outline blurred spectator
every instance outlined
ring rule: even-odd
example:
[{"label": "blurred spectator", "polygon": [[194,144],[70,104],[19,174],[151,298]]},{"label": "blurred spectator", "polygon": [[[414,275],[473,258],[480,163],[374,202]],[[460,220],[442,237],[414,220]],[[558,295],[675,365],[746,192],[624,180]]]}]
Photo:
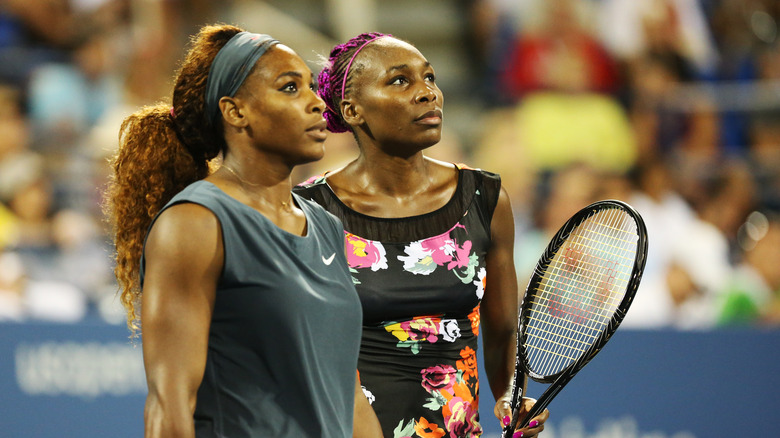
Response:
[{"label": "blurred spectator", "polygon": [[11,83],[18,87],[24,87],[31,71],[43,62],[67,62],[68,53],[76,37],[75,20],[67,0],[32,1],[20,0],[5,0],[0,7],[0,81]]},{"label": "blurred spectator", "polygon": [[535,3],[538,14],[538,22],[526,21],[524,26],[517,34],[505,57],[500,80],[501,88],[505,96],[516,102],[530,92],[549,90],[578,93],[583,92],[612,93],[618,89],[619,83],[617,67],[609,54],[584,25],[585,12],[581,10],[591,5],[590,1],[568,0],[545,0]]},{"label": "blurred spectator", "polygon": [[[500,147],[508,153],[522,157],[524,167],[537,174],[553,171],[575,163],[584,163],[599,170],[625,171],[633,165],[637,154],[637,142],[625,111],[616,98],[610,94],[618,89],[619,80],[615,63],[586,26],[588,14],[594,10],[592,1],[565,0],[506,2],[484,0],[476,4],[489,4],[496,11],[511,9],[522,10],[525,16],[519,19],[509,47],[492,55],[503,61],[497,80],[502,101],[509,109],[500,108],[488,115],[488,119],[507,120],[508,126],[496,128],[496,123],[490,123],[490,130],[516,130],[504,136],[513,144],[479,146],[481,155],[488,148]],[[495,20],[495,14],[486,14],[485,20]]]},{"label": "blurred spectator", "polygon": [[663,161],[640,163],[636,171],[634,192],[628,201],[645,219],[650,244],[644,276],[631,309],[624,324],[635,328],[650,328],[673,327],[690,329],[711,327],[714,323],[714,304],[719,288],[730,271],[727,240],[715,226],[699,218],[696,213],[675,190],[673,180]]},{"label": "blurred spectator", "polygon": [[539,258],[553,236],[564,223],[575,213],[582,208],[596,201],[600,188],[599,173],[586,164],[575,163],[546,176],[541,180],[533,202],[531,226],[525,229],[519,228],[516,233],[514,256],[520,294],[524,293],[527,284]]},{"label": "blurred spectator", "polygon": [[515,126],[515,110],[511,108],[497,108],[484,113],[478,121],[481,131],[480,139],[477,145],[473,148],[471,162],[475,166],[500,174],[502,179],[502,185],[510,196],[516,222],[520,230],[525,229],[530,220],[537,182],[539,175],[538,170],[532,166],[523,148],[517,147],[520,143],[518,131]]},{"label": "blurred spectator", "polygon": [[15,177],[13,173],[15,160],[25,151],[28,140],[27,122],[21,111],[21,93],[16,89],[7,85],[0,85],[0,134],[0,184],[0,249],[11,243],[16,237],[16,226],[17,220],[6,203],[10,200],[11,186]]},{"label": "blurred spectator", "polygon": [[[762,81],[776,81],[780,79],[780,70],[778,65],[780,38],[778,31],[780,19],[780,4],[775,0],[721,0],[715,3],[710,20],[713,33],[721,58],[715,77],[720,83],[745,85],[758,84]],[[750,121],[750,111],[754,108],[741,108],[733,102],[725,101],[720,116],[720,131],[722,144],[728,154],[743,154],[749,141]]]},{"label": "blurred spectator", "polygon": [[96,0],[92,1],[50,0],[29,1],[25,0],[5,0],[0,7],[0,80],[12,83],[24,89],[32,72],[42,65],[50,63],[67,64],[72,62],[73,51],[93,35],[106,34],[126,19],[130,0]]},{"label": "blurred spectator", "polygon": [[624,63],[650,54],[671,57],[685,80],[711,73],[718,61],[718,55],[701,2],[694,0],[600,0],[598,26],[603,42],[611,53]]},{"label": "blurred spectator", "polygon": [[66,282],[33,280],[28,277],[25,270],[26,266],[22,259],[15,253],[0,250],[0,322],[9,321],[19,322],[32,320],[58,322],[76,322],[82,320],[86,314],[87,308],[86,300],[79,290]]},{"label": "blurred spectator", "polygon": [[745,223],[745,230],[741,242],[744,252],[744,258],[725,285],[719,311],[718,320],[720,324],[731,325],[759,324],[763,325],[780,326],[780,265],[780,219],[775,215],[766,216],[762,213],[753,212]]},{"label": "blurred spectator", "polygon": [[684,78],[673,57],[658,53],[647,53],[633,60],[629,67],[629,90],[627,102],[632,124],[638,140],[639,159],[663,160],[674,154],[684,164],[692,163],[696,166],[700,163],[709,166],[721,156],[719,145],[719,129],[716,108],[710,98],[703,93],[682,93]]},{"label": "blurred spectator", "polygon": [[772,111],[759,112],[754,115],[750,128],[750,140],[748,160],[750,167],[750,172],[754,177],[757,190],[758,204],[769,210],[780,212],[780,108]]},{"label": "blurred spectator", "polygon": [[101,34],[94,34],[73,49],[73,63],[44,63],[31,72],[28,88],[30,118],[36,131],[40,148],[55,150],[70,147],[81,135],[98,121],[103,114],[120,102],[122,92],[120,78],[117,70],[121,56],[112,40]]},{"label": "blurred spectator", "polygon": [[13,246],[27,248],[33,250],[47,248],[50,243],[50,219],[52,211],[52,195],[50,182],[45,175],[44,160],[42,156],[29,152],[18,154],[2,162],[3,171],[0,183],[0,193],[3,201],[8,207],[15,218],[15,226]]},{"label": "blurred spectator", "polygon": [[517,149],[521,149],[532,167],[544,171],[559,169],[572,163],[583,162],[599,170],[626,171],[633,165],[637,157],[637,139],[624,110],[615,99],[605,95],[590,93],[571,94],[556,92],[538,92],[526,96],[517,107],[514,127],[517,131]]},{"label": "blurred spectator", "polygon": [[692,197],[691,203],[703,219],[712,224],[723,234],[729,244],[730,259],[732,263],[738,261],[738,230],[752,210],[759,208],[756,180],[751,170],[743,160],[731,160],[720,163],[712,173],[713,177],[709,180],[698,186],[699,191],[698,196]]}]

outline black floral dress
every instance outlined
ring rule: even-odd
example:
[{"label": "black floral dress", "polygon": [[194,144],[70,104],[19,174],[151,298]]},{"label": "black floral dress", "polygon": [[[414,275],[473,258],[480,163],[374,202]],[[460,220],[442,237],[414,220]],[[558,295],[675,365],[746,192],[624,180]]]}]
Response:
[{"label": "black floral dress", "polygon": [[480,304],[486,285],[486,254],[490,246],[490,224],[500,189],[500,177],[489,172],[458,166],[458,183],[454,195],[443,208],[423,215],[405,218],[375,218],[351,210],[337,198],[327,184],[327,174],[313,178],[295,189],[296,193],[319,203],[344,222],[347,259],[363,308],[363,332],[358,367],[361,384],[379,419],[386,438],[421,437],[476,437],[482,434],[478,411],[479,382],[476,353],[480,323]]}]

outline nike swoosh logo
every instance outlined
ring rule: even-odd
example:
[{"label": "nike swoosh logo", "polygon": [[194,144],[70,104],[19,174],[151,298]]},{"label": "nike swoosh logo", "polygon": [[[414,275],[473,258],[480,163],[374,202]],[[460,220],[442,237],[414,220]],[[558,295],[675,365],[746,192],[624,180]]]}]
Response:
[{"label": "nike swoosh logo", "polygon": [[331,265],[332,261],[333,261],[336,254],[334,252],[330,257],[326,258],[323,256],[322,255],[322,260],[325,265]]}]

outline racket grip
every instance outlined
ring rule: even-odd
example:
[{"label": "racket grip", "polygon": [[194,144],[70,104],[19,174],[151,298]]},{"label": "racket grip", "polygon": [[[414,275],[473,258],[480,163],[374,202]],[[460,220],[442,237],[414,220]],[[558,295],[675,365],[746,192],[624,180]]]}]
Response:
[{"label": "racket grip", "polygon": [[525,384],[518,384],[519,382],[515,381],[513,385],[512,404],[513,402],[512,411],[512,416],[509,425],[505,426],[503,430],[502,438],[512,438],[515,429],[519,418],[520,406],[524,392]]}]

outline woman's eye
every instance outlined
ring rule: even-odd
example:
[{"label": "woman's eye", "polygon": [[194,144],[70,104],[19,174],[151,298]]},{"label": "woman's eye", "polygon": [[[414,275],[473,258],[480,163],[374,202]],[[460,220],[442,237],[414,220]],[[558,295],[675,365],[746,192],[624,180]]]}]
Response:
[{"label": "woman's eye", "polygon": [[431,82],[435,82],[435,75],[433,74],[430,74],[426,75],[426,80],[430,81]]},{"label": "woman's eye", "polygon": [[393,79],[390,84],[393,85],[402,85],[407,83],[408,82],[406,78],[404,77],[397,77]]},{"label": "woman's eye", "polygon": [[288,92],[295,92],[298,90],[297,85],[293,82],[292,82],[285,84],[281,89],[281,91]]}]

